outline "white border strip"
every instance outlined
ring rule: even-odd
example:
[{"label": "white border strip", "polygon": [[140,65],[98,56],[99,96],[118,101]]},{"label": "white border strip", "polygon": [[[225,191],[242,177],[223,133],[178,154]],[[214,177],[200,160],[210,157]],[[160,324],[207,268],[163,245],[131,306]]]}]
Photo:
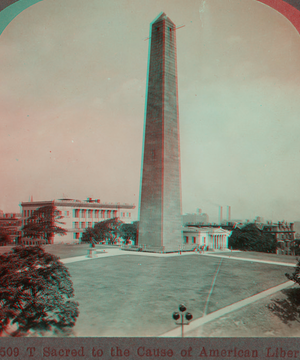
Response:
[{"label": "white border strip", "polygon": [[237,257],[225,255],[206,254],[202,254],[202,256],[219,257],[217,258],[223,257],[221,258],[226,258],[236,260],[246,261],[250,262],[254,262],[263,263],[271,265],[276,265],[292,267],[296,267],[296,262],[295,264],[289,263],[277,262],[265,260],[261,260],[248,258]]}]

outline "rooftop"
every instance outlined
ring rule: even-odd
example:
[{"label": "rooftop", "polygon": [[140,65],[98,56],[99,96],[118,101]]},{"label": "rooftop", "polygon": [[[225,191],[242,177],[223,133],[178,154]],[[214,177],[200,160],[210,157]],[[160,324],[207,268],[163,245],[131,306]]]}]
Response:
[{"label": "rooftop", "polygon": [[67,199],[61,199],[45,201],[37,201],[23,202],[22,201],[21,206],[46,206],[52,204],[56,206],[62,206],[83,207],[89,207],[114,208],[133,209],[135,208],[135,204],[122,203],[118,202],[116,203],[100,202],[100,199],[95,199],[87,198],[87,200]]}]

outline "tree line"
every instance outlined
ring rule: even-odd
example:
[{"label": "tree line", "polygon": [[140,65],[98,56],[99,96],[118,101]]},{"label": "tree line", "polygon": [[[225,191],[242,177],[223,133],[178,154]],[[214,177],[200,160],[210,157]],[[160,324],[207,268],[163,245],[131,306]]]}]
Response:
[{"label": "tree line", "polygon": [[118,238],[123,238],[126,244],[131,240],[136,244],[137,240],[138,232],[138,222],[133,222],[132,224],[128,224],[124,223],[117,218],[112,218],[114,219],[110,219],[96,223],[93,227],[85,229],[84,233],[82,235],[81,242],[86,243],[92,243],[96,244],[105,242],[109,244],[115,244]]},{"label": "tree line", "polygon": [[247,224],[242,229],[238,228],[234,229],[231,235],[228,240],[228,244],[229,248],[238,250],[251,251],[271,253],[276,253],[277,245],[276,239],[274,235],[263,231],[258,228],[255,224]]}]

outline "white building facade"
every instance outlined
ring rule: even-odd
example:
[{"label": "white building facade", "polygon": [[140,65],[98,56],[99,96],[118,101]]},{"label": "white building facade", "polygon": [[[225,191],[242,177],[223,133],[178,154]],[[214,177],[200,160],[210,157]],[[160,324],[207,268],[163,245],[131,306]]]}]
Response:
[{"label": "white building facade", "polygon": [[[86,228],[93,227],[98,222],[117,217],[122,221],[126,223],[130,223],[136,220],[136,208],[134,204],[106,203],[101,203],[100,200],[95,200],[89,199],[85,200],[63,199],[48,201],[39,201],[21,202],[23,221],[23,225],[27,224],[28,219],[33,213],[36,210],[41,207],[53,205],[61,212],[62,219],[60,221],[65,224],[56,224],[67,231],[67,235],[62,236],[55,234],[52,241],[53,244],[80,242],[81,237]],[[31,245],[30,240],[26,238],[22,242],[26,245]],[[38,241],[42,243],[44,241]]]},{"label": "white building facade", "polygon": [[188,226],[183,228],[184,246],[188,248],[193,247],[200,247],[204,246],[208,250],[224,249],[228,249],[228,239],[232,232],[221,228],[221,227],[216,228],[214,227],[196,227]]}]

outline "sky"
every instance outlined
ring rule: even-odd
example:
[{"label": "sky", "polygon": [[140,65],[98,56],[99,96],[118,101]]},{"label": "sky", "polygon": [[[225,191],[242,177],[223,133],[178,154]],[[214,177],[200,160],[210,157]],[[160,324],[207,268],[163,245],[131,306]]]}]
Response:
[{"label": "sky", "polygon": [[[210,221],[218,221],[218,206],[231,206],[232,219],[253,219],[256,215],[275,221],[281,220],[294,221],[300,220],[300,123],[298,119],[300,112],[300,35],[290,22],[278,12],[255,0],[100,0],[43,0],[29,7],[12,20],[0,36],[0,151],[1,185],[0,208],[5,212],[18,212],[20,202],[29,200],[31,195],[35,201],[65,198],[85,199],[91,197],[106,202],[139,203],[147,68],[150,24],[163,10],[177,26],[186,25],[177,31],[177,47],[182,193],[182,213],[193,213],[199,208],[210,216]],[[0,19],[12,5],[0,13]]]}]

